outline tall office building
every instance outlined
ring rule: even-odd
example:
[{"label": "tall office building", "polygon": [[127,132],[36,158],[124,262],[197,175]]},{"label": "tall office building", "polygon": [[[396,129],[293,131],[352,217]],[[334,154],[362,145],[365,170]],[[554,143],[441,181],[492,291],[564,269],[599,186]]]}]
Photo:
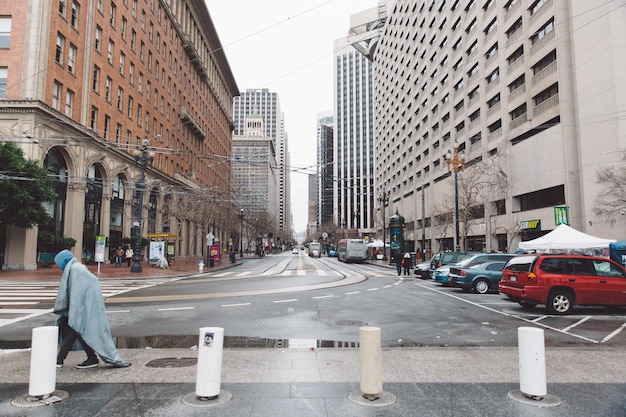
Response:
[{"label": "tall office building", "polygon": [[317,127],[317,170],[315,187],[316,193],[316,210],[314,219],[318,228],[328,227],[329,224],[333,222],[333,197],[334,177],[333,171],[334,167],[333,156],[334,149],[333,116],[332,112],[318,114]]},{"label": "tall office building", "polygon": [[[463,249],[516,250],[518,241],[534,238],[564,223],[589,234],[609,238],[622,238],[626,233],[626,215],[600,217],[593,212],[600,193],[607,193],[606,184],[596,184],[595,177],[600,168],[618,164],[626,145],[626,75],[623,65],[626,13],[623,3],[599,0],[577,1],[533,0],[469,0],[465,1],[395,0],[352,17],[351,29],[353,45],[372,60],[374,71],[377,192],[389,191],[391,204],[406,218],[406,235],[418,248],[422,230],[426,235],[426,246],[432,250],[457,247],[455,217],[459,219]],[[448,164],[455,151],[464,153],[465,167],[455,172]],[[458,211],[454,200],[460,196],[462,201]],[[455,178],[460,191],[455,192]]]},{"label": "tall office building", "polygon": [[264,135],[272,140],[276,154],[278,193],[278,209],[277,220],[278,232],[284,236],[292,237],[290,208],[287,133],[285,132],[283,115],[281,111],[278,93],[271,92],[267,89],[248,89],[239,96],[234,98],[234,136],[244,136],[246,117],[254,112],[263,118],[265,131]]},{"label": "tall office building", "polygon": [[372,95],[372,67],[370,61],[347,43],[345,39],[339,39],[334,42],[334,132],[333,175],[334,179],[333,208],[334,222],[353,237],[363,237],[375,232],[374,153],[374,143]]},{"label": "tall office building", "polygon": [[[94,261],[96,236],[104,236],[111,251],[132,236],[146,237],[150,233],[163,232],[176,235],[175,255],[203,254],[206,250],[205,237],[208,228],[222,240],[231,232],[227,230],[232,211],[230,205],[232,100],[239,92],[205,2],[162,0],[92,1],[56,0],[0,2],[0,137],[21,147],[26,158],[39,161],[53,173],[57,199],[45,203],[52,220],[31,229],[3,225],[0,231],[0,253],[4,254],[3,269],[35,269],[38,254],[56,249],[49,239],[73,238],[77,242],[72,249],[77,258]],[[219,158],[220,164],[207,163],[207,158]],[[105,250],[104,261],[108,261],[109,251]]]}]

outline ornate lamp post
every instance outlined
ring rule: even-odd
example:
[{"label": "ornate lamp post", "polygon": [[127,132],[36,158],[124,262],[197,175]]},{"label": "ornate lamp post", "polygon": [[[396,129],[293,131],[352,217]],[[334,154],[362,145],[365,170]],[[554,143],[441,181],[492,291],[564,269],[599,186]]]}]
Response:
[{"label": "ornate lamp post", "polygon": [[131,273],[142,273],[141,258],[141,233],[142,225],[143,203],[143,195],[145,187],[145,169],[149,163],[152,168],[155,154],[155,149],[148,150],[149,139],[145,138],[144,137],[141,148],[134,149],[135,167],[138,163],[141,167],[141,177],[138,185],[139,191],[139,198],[136,224],[137,228],[136,233],[136,240],[134,252],[134,261],[131,267]]},{"label": "ornate lamp post", "polygon": [[459,153],[459,143],[455,140],[453,144],[453,153],[448,150],[445,156],[448,166],[449,171],[453,168],[454,174],[455,198],[455,250],[460,252],[460,240],[459,217],[458,185],[458,178],[457,174],[459,170],[464,170],[465,158],[463,152]]},{"label": "ornate lamp post", "polygon": [[244,256],[243,249],[243,227],[244,215],[244,211],[243,209],[244,208],[240,209],[240,215],[239,215],[241,223],[240,228],[240,257],[242,257]]},{"label": "ornate lamp post", "polygon": [[386,253],[386,222],[385,217],[386,207],[388,207],[389,201],[389,191],[383,191],[382,195],[378,199],[383,208],[383,260],[387,260]]}]

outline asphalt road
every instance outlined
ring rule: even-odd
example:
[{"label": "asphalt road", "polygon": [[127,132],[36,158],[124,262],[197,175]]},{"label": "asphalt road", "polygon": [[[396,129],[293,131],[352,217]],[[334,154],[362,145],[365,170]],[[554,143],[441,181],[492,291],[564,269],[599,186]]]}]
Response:
[{"label": "asphalt road", "polygon": [[[529,311],[497,294],[474,294],[409,277],[396,276],[395,270],[377,266],[339,263],[336,258],[310,258],[303,254],[297,255],[286,254],[246,260],[239,267],[138,289],[107,298],[107,312],[113,335],[117,337],[120,347],[190,347],[196,343],[199,327],[224,327],[227,340],[233,346],[262,345],[273,346],[290,341],[321,341],[332,346],[352,346],[358,341],[358,328],[367,325],[380,327],[384,346],[454,346],[517,347],[517,328],[521,326],[538,326],[545,329],[546,346],[623,346],[626,341],[626,309],[578,308],[569,316],[548,316],[542,307]],[[54,315],[49,313],[0,328],[0,342],[11,340],[29,340],[31,328],[54,323]]]}]

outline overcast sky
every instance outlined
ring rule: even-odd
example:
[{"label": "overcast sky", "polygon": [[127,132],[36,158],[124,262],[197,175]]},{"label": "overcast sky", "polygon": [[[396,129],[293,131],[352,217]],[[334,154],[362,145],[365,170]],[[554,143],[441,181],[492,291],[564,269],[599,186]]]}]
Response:
[{"label": "overcast sky", "polygon": [[333,110],[333,41],[347,35],[350,23],[350,15],[378,5],[378,0],[316,0],[309,2],[290,0],[205,0],[240,91],[262,88],[278,93],[288,135],[291,160],[291,205],[296,233],[305,231],[307,223],[308,185],[307,176],[297,172],[314,173],[316,149],[316,118],[318,113]]}]

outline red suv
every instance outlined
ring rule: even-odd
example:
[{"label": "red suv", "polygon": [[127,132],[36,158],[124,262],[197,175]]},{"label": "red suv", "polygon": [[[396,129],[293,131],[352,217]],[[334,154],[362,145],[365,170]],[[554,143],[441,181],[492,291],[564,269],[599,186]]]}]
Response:
[{"label": "red suv", "polygon": [[499,292],[518,302],[523,306],[532,307],[538,304],[545,304],[549,312],[559,314],[569,313],[574,305],[626,305],[626,270],[619,264],[609,259],[600,257],[569,255],[523,255],[511,259],[503,269],[502,278],[499,284]]}]

